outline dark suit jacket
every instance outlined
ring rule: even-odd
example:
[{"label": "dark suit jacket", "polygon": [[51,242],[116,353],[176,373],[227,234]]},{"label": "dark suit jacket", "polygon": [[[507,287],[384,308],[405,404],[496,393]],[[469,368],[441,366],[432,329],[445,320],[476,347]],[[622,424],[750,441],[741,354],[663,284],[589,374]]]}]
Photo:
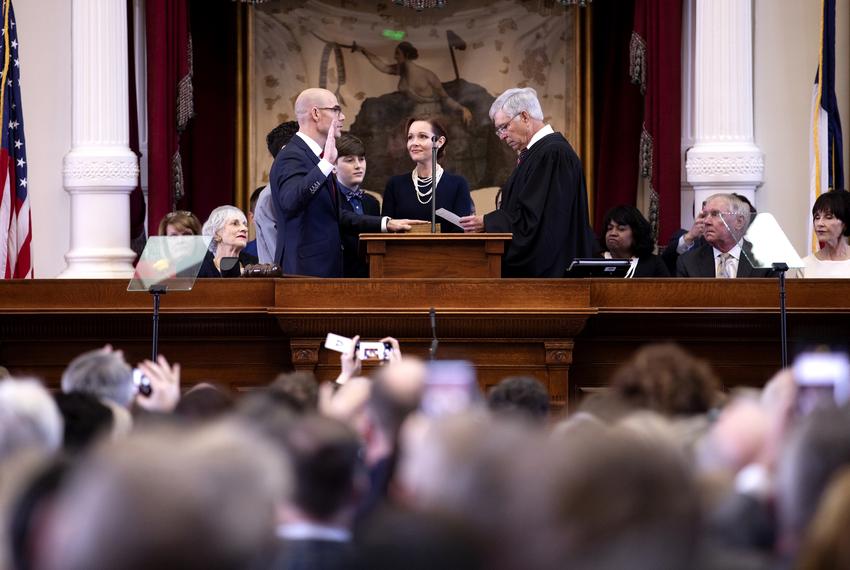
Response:
[{"label": "dark suit jacket", "polygon": [[356,567],[355,551],[351,544],[343,542],[313,539],[303,540],[283,540],[279,554],[269,568],[276,570],[348,570]]},{"label": "dark suit jacket", "polygon": [[285,273],[323,277],[343,277],[343,251],[340,226],[347,231],[380,232],[381,219],[377,216],[359,216],[351,212],[340,212],[338,201],[334,195],[332,176],[325,176],[318,166],[320,160],[300,136],[295,136],[276,157],[270,173],[270,183],[273,194],[273,207],[277,224],[277,239],[275,259],[282,267]]},{"label": "dark suit jacket", "polygon": [[248,253],[243,250],[238,256],[239,262],[231,270],[223,272],[219,271],[214,262],[214,255],[209,251],[207,251],[197,276],[199,278],[229,278],[241,276],[241,270],[245,265],[258,263],[257,257]]},{"label": "dark suit jacket", "polygon": [[[716,264],[712,245],[706,243],[701,246],[692,249],[679,257],[677,261],[677,277],[691,277],[712,278],[716,277]],[[737,278],[751,278],[772,277],[776,274],[770,269],[755,269],[749,262],[746,252],[748,247],[745,241],[738,264]]]},{"label": "dark suit jacket", "polygon": [[[671,275],[675,275],[677,262],[679,255],[677,251],[679,239],[688,232],[684,229],[679,229],[673,234],[665,248],[660,255],[664,261]],[[687,253],[693,249],[702,245],[705,243],[704,237],[700,236],[694,242],[691,249]]]},{"label": "dark suit jacket", "polygon": [[[362,277],[364,278],[369,276],[369,270],[365,255],[359,251],[359,232],[352,229],[345,229],[342,234],[343,247],[344,277]],[[377,200],[373,196],[364,193],[361,199],[364,215],[376,216],[380,214],[380,206]],[[340,207],[341,211],[347,211],[354,214],[353,208],[349,201],[343,196],[341,196]]]}]

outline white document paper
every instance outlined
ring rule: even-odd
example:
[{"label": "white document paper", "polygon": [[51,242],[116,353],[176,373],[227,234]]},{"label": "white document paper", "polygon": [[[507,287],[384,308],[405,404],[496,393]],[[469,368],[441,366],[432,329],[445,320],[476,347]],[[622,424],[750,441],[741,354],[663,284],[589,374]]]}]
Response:
[{"label": "white document paper", "polygon": [[441,209],[436,210],[436,215],[451,223],[460,228],[463,229],[460,223],[460,217],[454,213],[444,208],[439,208]]},{"label": "white document paper", "polygon": [[325,348],[342,353],[350,350],[353,339],[334,334],[335,333],[328,333],[325,343]]}]

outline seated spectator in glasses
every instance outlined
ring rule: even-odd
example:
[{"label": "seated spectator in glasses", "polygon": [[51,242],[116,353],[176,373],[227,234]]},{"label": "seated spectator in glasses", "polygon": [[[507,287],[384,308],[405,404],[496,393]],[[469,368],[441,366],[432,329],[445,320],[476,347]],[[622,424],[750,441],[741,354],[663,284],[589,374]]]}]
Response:
[{"label": "seated spectator in glasses", "polygon": [[850,194],[842,190],[826,192],[817,198],[812,209],[813,227],[818,239],[820,250],[802,259],[805,265],[800,271],[801,277],[812,278],[850,278],[850,246],[847,238],[850,234]]},{"label": "seated spectator in glasses", "polygon": [[[364,214],[376,216],[380,214],[380,206],[377,200],[365,192],[361,187],[366,171],[366,165],[365,146],[360,139],[344,132],[337,141],[337,149],[339,154],[334,171],[337,177],[337,184],[341,194],[340,208],[360,215]],[[359,250],[359,233],[349,228],[342,230],[343,252],[343,271],[344,277],[369,277],[368,263]]]},{"label": "seated spectator in glasses", "polygon": [[670,277],[669,273],[664,263],[660,257],[652,253],[654,248],[649,222],[643,216],[638,209],[633,206],[622,205],[612,208],[605,216],[602,227],[606,230],[600,240],[603,248],[603,257],[610,259],[631,259],[632,265],[625,277]]},{"label": "seated spectator in glasses", "polygon": [[202,230],[200,220],[191,212],[187,211],[178,210],[166,214],[159,223],[158,236],[176,236],[201,235]]},{"label": "seated spectator in glasses", "polygon": [[[667,247],[660,254],[668,268],[671,275],[676,275],[676,263],[679,256],[689,251],[693,248],[703,245],[705,241],[703,236],[705,211],[705,201],[703,201],[700,211],[696,214],[694,222],[690,230],[680,229],[675,232],[668,243]],[[750,222],[756,218],[757,211],[750,201],[742,194],[732,193],[732,195],[743,201],[749,207],[750,213]]]},{"label": "seated spectator in glasses", "polygon": [[[258,263],[257,258],[244,252],[247,243],[248,231],[247,219],[242,211],[235,207],[227,205],[219,207],[213,210],[203,227],[203,235],[213,237],[207,253],[197,277],[239,277],[245,265]],[[222,267],[223,258],[237,258],[235,265]]]},{"label": "seated spectator in glasses", "polygon": [[752,218],[752,209],[739,197],[733,194],[714,194],[707,199],[704,208],[704,238],[706,243],[689,251],[677,258],[677,277],[726,278],[771,277],[775,274],[771,269],[754,268],[749,260],[749,245],[744,243],[743,239]]}]

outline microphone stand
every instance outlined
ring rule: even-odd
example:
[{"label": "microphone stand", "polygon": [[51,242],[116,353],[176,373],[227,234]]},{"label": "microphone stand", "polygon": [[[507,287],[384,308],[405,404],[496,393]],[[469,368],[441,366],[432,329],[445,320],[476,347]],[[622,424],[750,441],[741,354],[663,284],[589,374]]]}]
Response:
[{"label": "microphone stand", "polygon": [[431,138],[432,142],[432,181],[431,204],[431,232],[432,234],[436,233],[436,197],[437,175],[437,157],[438,147],[436,146],[437,136],[433,134]]},{"label": "microphone stand", "polygon": [[787,319],[786,296],[785,280],[786,274],[789,268],[786,263],[777,262],[772,264],[773,271],[778,272],[780,293],[780,317],[781,339],[781,354],[782,368],[786,368],[788,364],[787,331]]},{"label": "microphone stand", "polygon": [[432,332],[432,338],[431,345],[429,351],[429,359],[433,361],[436,357],[436,354],[439,342],[437,338],[436,331],[436,318],[435,309],[431,306],[429,313],[431,330]]},{"label": "microphone stand", "polygon": [[158,351],[159,321],[160,296],[166,293],[167,290],[165,285],[160,284],[158,285],[154,285],[149,288],[149,293],[153,295],[154,304],[153,305],[153,311],[152,324],[153,328],[152,335],[152,361],[156,362]]},{"label": "microphone stand", "polygon": [[[781,362],[782,368],[786,368],[788,364],[787,331],[787,313],[786,300],[785,275],[789,268],[787,264],[782,262],[776,262],[772,264],[772,269],[778,273],[780,293],[780,331],[781,353]],[[728,225],[721,215],[720,219],[733,237],[737,237],[737,234]]]}]

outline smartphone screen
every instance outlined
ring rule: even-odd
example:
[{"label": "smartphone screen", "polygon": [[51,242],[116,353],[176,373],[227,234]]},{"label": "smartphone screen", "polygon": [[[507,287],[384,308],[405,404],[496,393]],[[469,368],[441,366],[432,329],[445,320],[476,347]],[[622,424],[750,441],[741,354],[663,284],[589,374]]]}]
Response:
[{"label": "smartphone screen", "polygon": [[458,413],[470,408],[480,396],[477,385],[473,365],[467,361],[433,361],[428,364],[428,371],[421,404],[422,412],[431,417],[438,417]]},{"label": "smartphone screen", "polygon": [[850,361],[845,353],[814,352],[803,353],[795,359],[793,370],[797,391],[795,410],[799,415],[807,415],[820,408],[841,406],[847,403],[850,398]]}]

